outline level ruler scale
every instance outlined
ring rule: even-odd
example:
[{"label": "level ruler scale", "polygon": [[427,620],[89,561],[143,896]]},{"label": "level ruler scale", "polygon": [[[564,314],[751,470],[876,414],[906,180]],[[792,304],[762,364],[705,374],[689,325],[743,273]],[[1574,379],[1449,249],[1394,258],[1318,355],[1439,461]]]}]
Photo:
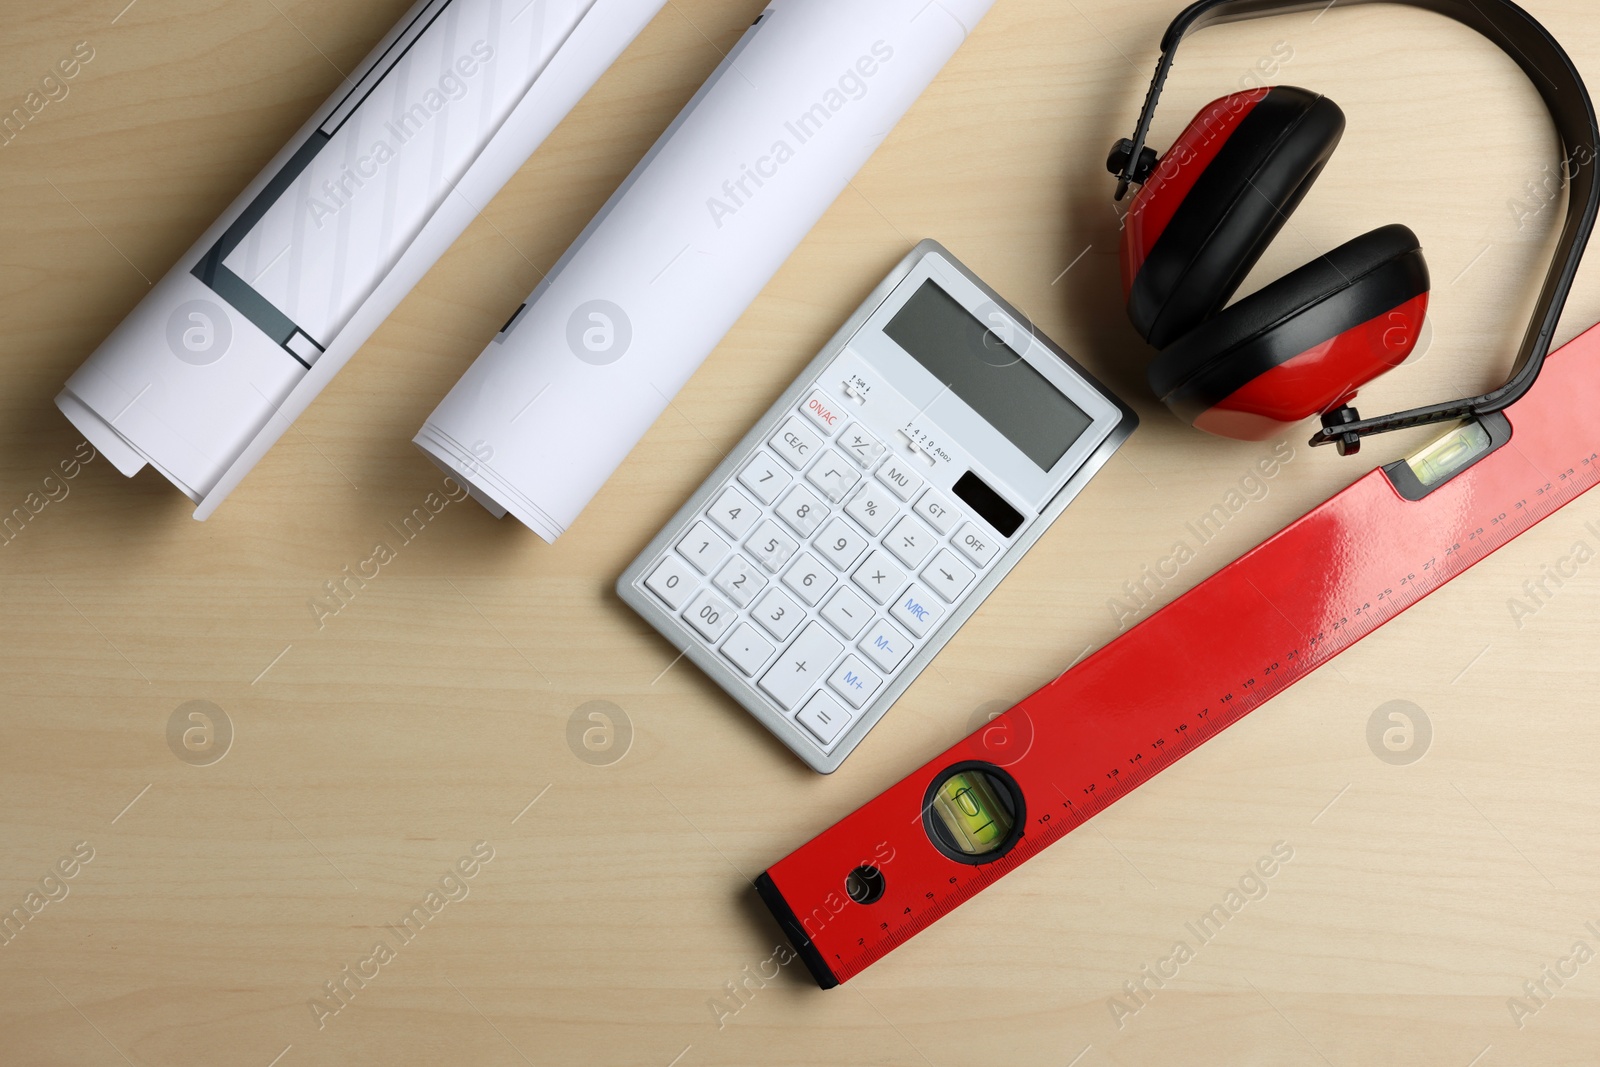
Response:
[{"label": "level ruler scale", "polygon": [[777,863],[756,880],[759,893],[823,989],[850,978],[1306,675],[1594,486],[1600,474],[1600,336],[1597,326],[1552,355],[1534,389],[1503,413],[1465,424],[1408,459],[1374,470]]}]

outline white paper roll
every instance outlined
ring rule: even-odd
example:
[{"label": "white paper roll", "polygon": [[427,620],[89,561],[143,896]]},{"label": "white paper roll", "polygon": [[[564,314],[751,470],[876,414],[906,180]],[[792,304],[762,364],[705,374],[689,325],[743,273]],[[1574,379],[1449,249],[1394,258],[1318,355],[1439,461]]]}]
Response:
[{"label": "white paper roll", "polygon": [[778,0],[770,5],[513,318],[434,411],[414,440],[442,467],[472,487],[474,497],[501,516],[507,511],[550,542],[567,528],[958,47],[994,0]]},{"label": "white paper roll", "polygon": [[150,463],[199,504],[197,520],[211,513],[647,23],[666,0],[420,0],[350,78],[68,381],[56,404],[101,451],[128,477]]}]

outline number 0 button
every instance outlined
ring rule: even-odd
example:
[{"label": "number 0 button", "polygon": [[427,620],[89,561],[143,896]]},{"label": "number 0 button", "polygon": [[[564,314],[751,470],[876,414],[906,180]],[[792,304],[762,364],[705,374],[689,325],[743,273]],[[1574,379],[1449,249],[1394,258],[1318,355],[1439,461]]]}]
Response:
[{"label": "number 0 button", "polygon": [[678,557],[670,555],[663,559],[646,580],[645,584],[672,609],[680,608],[697,585],[698,577]]}]

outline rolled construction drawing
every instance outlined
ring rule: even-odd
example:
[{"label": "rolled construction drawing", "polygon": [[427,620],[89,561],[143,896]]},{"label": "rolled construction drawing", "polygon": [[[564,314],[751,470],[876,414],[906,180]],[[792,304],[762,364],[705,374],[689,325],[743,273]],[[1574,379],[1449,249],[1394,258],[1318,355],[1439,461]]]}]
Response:
[{"label": "rolled construction drawing", "polygon": [[993,4],[990,0],[774,0],[534,292],[430,416],[414,441],[498,516],[509,512],[549,542],[564,532]]},{"label": "rolled construction drawing", "polygon": [[97,449],[128,477],[150,463],[199,505],[194,517],[206,519],[661,7],[666,0],[420,0],[331,98],[66,383],[56,403]]}]

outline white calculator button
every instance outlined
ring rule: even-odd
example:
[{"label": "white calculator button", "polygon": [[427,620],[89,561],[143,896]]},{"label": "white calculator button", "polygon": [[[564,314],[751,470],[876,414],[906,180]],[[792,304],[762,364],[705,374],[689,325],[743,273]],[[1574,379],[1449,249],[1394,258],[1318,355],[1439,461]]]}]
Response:
[{"label": "white calculator button", "polygon": [[812,543],[836,570],[845,571],[855,562],[868,543],[850,524],[836,516],[827,525]]},{"label": "white calculator button", "polygon": [[931,524],[940,535],[946,534],[962,520],[963,516],[949,501],[930,487],[916,502],[913,511]]},{"label": "white calculator button", "polygon": [[970,521],[961,527],[953,539],[953,543],[963,554],[980,567],[986,566],[997,554],[999,547],[998,541],[990,534]]},{"label": "white calculator button", "polygon": [[836,583],[834,576],[822,563],[809,553],[803,551],[783,577],[783,583],[790,589],[808,606],[814,606]]},{"label": "white calculator button", "polygon": [[765,451],[759,451],[746,465],[737,478],[762,504],[770,505],[782,490],[791,480],[791,475],[780,466],[775,458]]},{"label": "white calculator button", "polygon": [[942,616],[945,610],[921,587],[914,585],[900,596],[890,613],[917,637],[923,637]]},{"label": "white calculator button", "polygon": [[839,427],[843,420],[843,413],[838,404],[821,391],[813,391],[800,407],[801,412],[826,435],[831,436]]},{"label": "white calculator button", "polygon": [[768,442],[781,457],[795,469],[802,469],[820,451],[821,441],[799,416],[790,416]]},{"label": "white calculator button", "polygon": [[853,640],[874,615],[873,609],[846,586],[838,590],[822,608],[820,613],[844,638]]},{"label": "white calculator button", "polygon": [[880,534],[897,510],[897,506],[889,495],[880,487],[868,482],[855,494],[845,511],[873,536]]},{"label": "white calculator button", "polygon": [[769,573],[778,573],[798,548],[798,544],[784,533],[776,523],[769,519],[764,521],[746,541],[744,546]]},{"label": "white calculator button", "polygon": [[854,656],[848,656],[828,679],[828,685],[854,708],[858,709],[864,705],[881,684],[881,679]]},{"label": "white calculator button", "polygon": [[771,589],[752,611],[751,617],[767,631],[780,641],[787,640],[806,617],[806,611],[778,589]]},{"label": "white calculator button", "polygon": [[805,695],[817,687],[827,676],[834,660],[842,650],[842,645],[827,633],[820,623],[812,622],[802,632],[799,638],[782,653],[775,664],[760,680],[759,686],[786,710],[794,708]]},{"label": "white calculator button", "polygon": [[816,693],[797,715],[797,720],[824,746],[829,746],[840,736],[852,718],[851,714],[826,694]]},{"label": "white calculator button", "polygon": [[806,473],[806,480],[814,486],[831,502],[838,503],[859,482],[861,475],[855,467],[835,450],[830,450]]},{"label": "white calculator button", "polygon": [[698,576],[676,555],[667,555],[658,565],[644,583],[671,608],[675,610],[682,606],[698,583]]},{"label": "white calculator button", "polygon": [[883,539],[883,545],[898,559],[912,569],[917,568],[931,553],[937,541],[936,536],[918,520],[910,516],[904,516]]},{"label": "white calculator button", "polygon": [[914,472],[902,457],[893,457],[879,468],[876,475],[877,479],[891,490],[903,501],[909,500],[922,485],[922,477]]},{"label": "white calculator button", "polygon": [[852,580],[880,605],[889,603],[906,583],[906,576],[882,550],[874,550],[852,574]]},{"label": "white calculator button", "polygon": [[708,590],[702,590],[682,613],[691,626],[709,641],[713,642],[725,632],[735,619],[736,610]]},{"label": "white calculator button", "polygon": [[748,622],[740,625],[721,647],[721,653],[746,675],[753,675],[763,665],[773,652],[774,646],[760,635]]},{"label": "white calculator button", "polygon": [[809,537],[820,525],[829,512],[828,506],[802,486],[797,486],[787,494],[774,510],[800,537]]},{"label": "white calculator button", "polygon": [[883,671],[888,672],[896,669],[910,650],[912,642],[886,620],[880,618],[856,646]]},{"label": "white calculator button", "polygon": [[709,573],[725,556],[729,549],[728,544],[712,530],[709,524],[699,520],[677,544],[677,551],[702,573]]},{"label": "white calculator button", "polygon": [[953,603],[972,581],[974,574],[949,549],[942,549],[922,571],[920,576],[943,600]]},{"label": "white calculator button", "polygon": [[759,508],[735,488],[726,488],[707,512],[715,523],[736,540],[747,534],[759,517]]},{"label": "white calculator button", "polygon": [[747,606],[766,585],[767,580],[750,561],[737,554],[721,569],[712,583],[740,608]]},{"label": "white calculator button", "polygon": [[886,451],[885,446],[874,436],[863,428],[858,422],[850,426],[838,442],[848,456],[861,468],[870,470]]}]

